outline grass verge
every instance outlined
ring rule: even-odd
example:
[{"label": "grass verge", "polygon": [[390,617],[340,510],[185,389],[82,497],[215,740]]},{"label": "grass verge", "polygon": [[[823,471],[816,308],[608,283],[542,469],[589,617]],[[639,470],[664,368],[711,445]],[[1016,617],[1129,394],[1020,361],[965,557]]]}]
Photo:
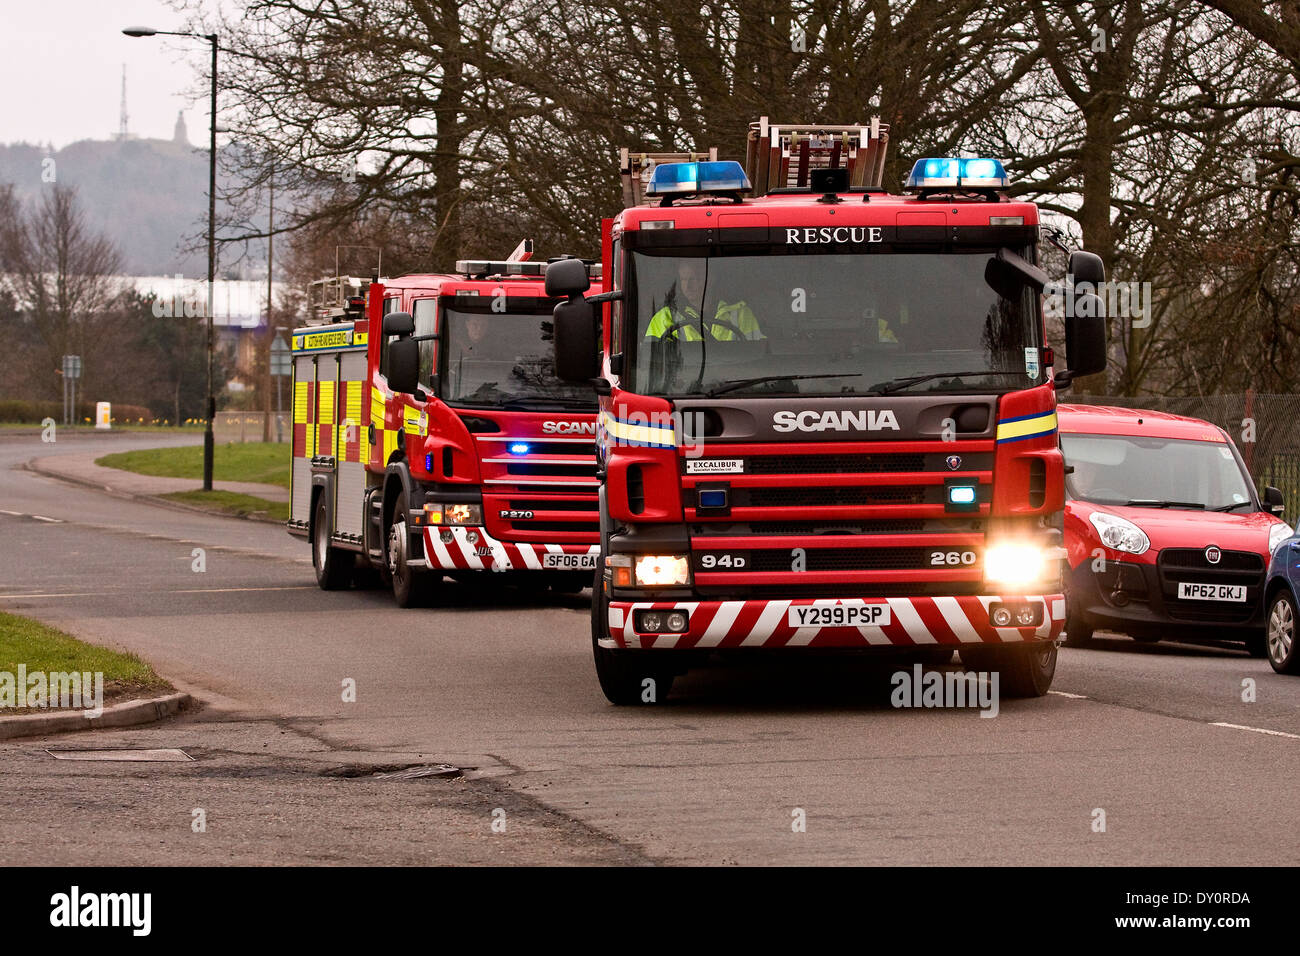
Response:
[{"label": "grass verge", "polygon": [[217,490],[209,491],[196,490],[169,493],[159,496],[165,499],[176,501],[221,513],[244,517],[256,515],[263,516],[279,521],[287,521],[289,512],[289,504],[285,502],[274,502],[251,495]]},{"label": "grass verge", "polygon": [[[268,483],[288,488],[290,480],[290,446],[286,443],[233,443],[217,445],[214,450],[214,480]],[[203,448],[199,445],[122,452],[107,455],[95,460],[98,465],[154,476],[203,479]]]},{"label": "grass verge", "polygon": [[[0,671],[9,673],[16,681],[19,664],[23,665],[28,673],[103,673],[105,703],[168,692],[174,689],[154,671],[152,667],[137,656],[90,644],[32,619],[0,611]],[[0,716],[44,712],[46,708],[0,707]]]}]

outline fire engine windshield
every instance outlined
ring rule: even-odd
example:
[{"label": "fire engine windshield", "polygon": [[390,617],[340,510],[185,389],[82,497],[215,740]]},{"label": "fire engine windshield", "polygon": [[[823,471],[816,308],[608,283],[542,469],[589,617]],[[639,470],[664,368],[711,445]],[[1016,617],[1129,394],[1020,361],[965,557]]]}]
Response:
[{"label": "fire engine windshield", "polygon": [[593,405],[593,395],[589,384],[564,382],[554,375],[553,324],[549,309],[554,303],[541,299],[538,313],[515,311],[502,313],[452,308],[445,309],[442,339],[444,369],[442,384],[443,399],[452,404],[489,407],[564,408]]},{"label": "fire engine windshield", "polygon": [[634,291],[636,333],[632,345],[635,389],[647,394],[782,394],[849,395],[898,391],[999,392],[1042,384],[1046,373],[1040,366],[1040,335],[1036,296],[1029,288],[1000,282],[989,264],[996,248],[924,253],[904,252],[687,256],[632,253],[628,284]]}]

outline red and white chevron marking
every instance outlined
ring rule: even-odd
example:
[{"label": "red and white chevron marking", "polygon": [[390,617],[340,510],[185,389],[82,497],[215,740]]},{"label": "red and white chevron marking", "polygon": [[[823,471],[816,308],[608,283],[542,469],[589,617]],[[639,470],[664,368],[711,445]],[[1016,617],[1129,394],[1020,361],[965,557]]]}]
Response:
[{"label": "red and white chevron marking", "polygon": [[[455,527],[450,529],[454,539],[450,542],[441,541],[441,528],[425,528],[425,554],[431,566],[448,570],[484,570],[497,571],[520,570],[544,570],[543,562],[545,554],[599,554],[599,545],[538,544],[517,542],[501,542],[491,537],[483,527]],[[469,532],[475,532],[477,539],[474,543],[468,540]]]},{"label": "red and white chevron marking", "polygon": [[[991,643],[1056,640],[1064,627],[1065,603],[1062,594],[1014,596],[971,596],[865,599],[839,599],[841,605],[887,604],[891,610],[890,623],[882,626],[791,626],[787,621],[789,607],[814,604],[813,599],[679,602],[613,602],[609,609],[609,628],[613,646],[636,648],[822,647],[921,646],[938,644]],[[690,615],[690,630],[683,634],[639,635],[633,628],[633,612],[647,609],[685,609]],[[1045,603],[1043,623],[1037,627],[994,627],[988,619],[989,604],[999,600]]]}]

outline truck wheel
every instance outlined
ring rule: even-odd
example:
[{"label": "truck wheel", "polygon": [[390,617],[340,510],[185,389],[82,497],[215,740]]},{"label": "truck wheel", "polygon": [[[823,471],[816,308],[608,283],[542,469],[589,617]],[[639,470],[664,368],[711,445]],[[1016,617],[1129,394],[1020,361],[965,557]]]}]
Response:
[{"label": "truck wheel", "polygon": [[1267,617],[1266,650],[1270,664],[1277,673],[1300,674],[1300,653],[1296,645],[1296,626],[1298,615],[1295,601],[1288,589],[1284,588],[1271,598]]},{"label": "truck wheel", "polygon": [[960,654],[963,665],[969,670],[999,671],[999,693],[1008,697],[1037,697],[1045,695],[1051,687],[1057,662],[1058,652],[1055,642],[1045,641],[1019,645],[1011,645],[962,648]]},{"label": "truck wheel", "polygon": [[418,607],[426,600],[435,583],[433,576],[408,564],[409,535],[406,522],[408,508],[405,492],[398,496],[391,514],[386,544],[386,561],[395,601],[400,608]]},{"label": "truck wheel", "polygon": [[632,651],[602,648],[597,640],[608,633],[608,601],[603,589],[603,559],[598,559],[592,603],[592,646],[597,675],[602,691],[610,703],[621,706],[644,704],[661,704],[666,700],[674,678],[672,670],[652,661],[655,651]]},{"label": "truck wheel", "polygon": [[355,559],[353,553],[331,546],[329,536],[329,526],[325,499],[323,492],[318,498],[313,522],[312,539],[312,557],[318,586],[323,590],[336,590],[349,588]]},{"label": "truck wheel", "polygon": [[1070,647],[1086,647],[1091,646],[1094,632],[1093,628],[1087,625],[1083,621],[1081,612],[1072,609],[1067,612],[1067,619],[1065,623],[1064,644]]}]

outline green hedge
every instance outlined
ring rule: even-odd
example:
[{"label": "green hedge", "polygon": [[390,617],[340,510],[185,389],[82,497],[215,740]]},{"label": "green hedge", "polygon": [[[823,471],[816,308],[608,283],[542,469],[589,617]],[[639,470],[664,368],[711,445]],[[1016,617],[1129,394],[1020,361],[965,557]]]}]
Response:
[{"label": "green hedge", "polygon": [[[13,423],[38,424],[48,417],[61,424],[63,413],[62,402],[12,399],[0,399],[0,422]],[[147,407],[127,404],[113,404],[111,410],[113,423],[138,423],[142,419],[145,424],[160,423]],[[77,420],[83,424],[88,421],[93,423],[95,418],[95,403],[78,401],[77,406]]]}]

